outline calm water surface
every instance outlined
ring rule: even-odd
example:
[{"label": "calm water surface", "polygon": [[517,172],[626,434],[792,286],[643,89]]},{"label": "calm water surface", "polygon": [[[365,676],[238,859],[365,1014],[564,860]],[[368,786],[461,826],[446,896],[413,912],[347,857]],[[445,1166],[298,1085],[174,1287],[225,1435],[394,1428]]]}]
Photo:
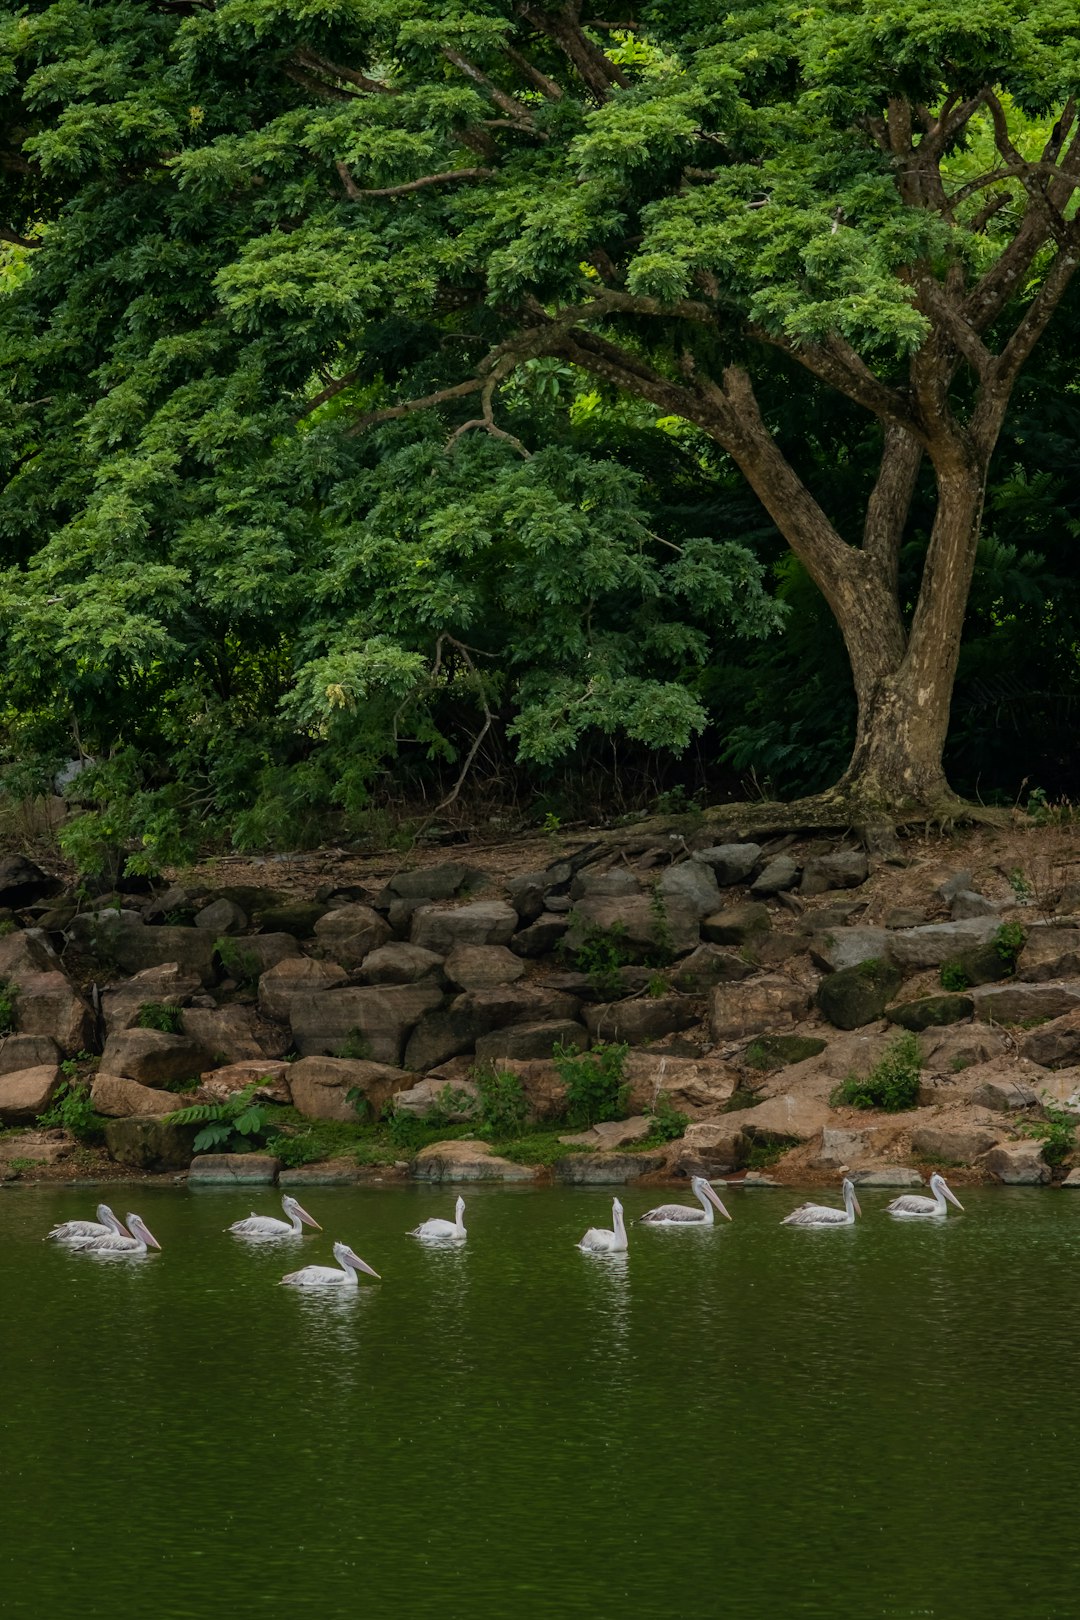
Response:
[{"label": "calm water surface", "polygon": [[[274,1213],[273,1195],[117,1189],[116,1208],[138,1207],[164,1248],[147,1262],[103,1262],[40,1242],[53,1221],[91,1213],[98,1189],[16,1188],[0,1192],[0,1610],[6,1615],[181,1620],[252,1616],[638,1620],[675,1616],[1073,1620],[1080,1608],[1070,1563],[1076,1532],[1077,1341],[1080,1336],[1080,1197],[1032,1190],[965,1191],[966,1214],[924,1226],[894,1224],[879,1213],[889,1194],[867,1193],[857,1227],[825,1234],[781,1229],[777,1221],[799,1199],[790,1192],[732,1192],[733,1224],[696,1232],[633,1231],[626,1261],[581,1256],[573,1245],[587,1224],[609,1224],[610,1198],[601,1190],[466,1189],[469,1242],[461,1252],[425,1250],[403,1235],[419,1218],[452,1212],[452,1190],[312,1188],[306,1203],[326,1229],[297,1243],[250,1248],[221,1230],[252,1207]],[[343,1297],[276,1288],[282,1272],[328,1256],[332,1237],[348,1240],[385,1277]],[[656,1194],[625,1191],[628,1217],[658,1201]]]}]

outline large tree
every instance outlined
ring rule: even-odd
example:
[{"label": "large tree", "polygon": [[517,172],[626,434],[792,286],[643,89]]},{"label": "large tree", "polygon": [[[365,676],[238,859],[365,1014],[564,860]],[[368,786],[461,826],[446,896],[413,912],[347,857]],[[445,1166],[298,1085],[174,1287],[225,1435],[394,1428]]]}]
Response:
[{"label": "large tree", "polygon": [[[854,757],[821,817],[943,809],[951,799],[940,764],[989,467],[1017,377],[1062,300],[1079,258],[1080,18],[1065,0],[830,0],[816,7],[675,0],[622,4],[602,20],[579,0],[182,0],[139,5],[61,0],[8,12],[4,116],[5,240],[35,245],[37,290],[19,315],[39,358],[26,371],[26,457],[58,461],[58,437],[83,429],[88,366],[97,390],[82,459],[142,432],[143,482],[155,476],[145,424],[190,407],[191,373],[177,389],[169,371],[198,353],[208,387],[228,387],[236,422],[268,377],[291,418],[349,438],[421,411],[441,413],[452,440],[484,431],[509,446],[499,397],[529,363],[548,355],[699,430],[730,456],[829,604],[847,645],[859,708]],[[837,393],[865,414],[878,443],[858,526],[837,517],[826,478],[812,478],[781,430],[785,397]],[[919,482],[933,484],[933,515],[916,595],[901,597],[899,559]],[[109,272],[91,259],[108,220],[135,244]],[[77,413],[28,396],[66,366]],[[62,499],[68,536],[87,498],[67,467]],[[324,680],[328,704],[341,702],[341,682]]]}]

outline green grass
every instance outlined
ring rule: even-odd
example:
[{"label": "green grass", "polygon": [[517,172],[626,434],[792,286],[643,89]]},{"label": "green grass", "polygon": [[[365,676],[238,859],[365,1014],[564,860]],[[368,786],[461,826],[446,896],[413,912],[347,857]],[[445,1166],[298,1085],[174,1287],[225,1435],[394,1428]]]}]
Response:
[{"label": "green grass", "polygon": [[878,1109],[888,1112],[897,1112],[917,1106],[921,1065],[921,1055],[915,1035],[908,1032],[889,1045],[879,1063],[863,1078],[850,1074],[834,1091],[830,1099],[833,1106],[846,1105],[861,1109]]}]

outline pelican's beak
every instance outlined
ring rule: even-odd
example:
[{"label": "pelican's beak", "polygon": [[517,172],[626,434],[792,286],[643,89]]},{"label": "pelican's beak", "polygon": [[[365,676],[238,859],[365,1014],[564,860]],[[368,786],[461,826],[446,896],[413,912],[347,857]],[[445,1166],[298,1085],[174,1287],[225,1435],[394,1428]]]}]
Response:
[{"label": "pelican's beak", "polygon": [[944,1186],[944,1190],[945,1196],[955,1207],[963,1212],[963,1206],[948,1186]]},{"label": "pelican's beak", "polygon": [[856,1213],[861,1217],[862,1213],[858,1198],[853,1191],[852,1198],[853,1206]]},{"label": "pelican's beak", "polygon": [[380,1275],[356,1254],[350,1251],[349,1262],[354,1268],[359,1270],[381,1281]]},{"label": "pelican's beak", "polygon": [[322,1230],[321,1225],[302,1208],[301,1206],[297,1205],[297,1213],[302,1223],[306,1224],[318,1230]]},{"label": "pelican's beak", "polygon": [[721,1200],[710,1184],[705,1182],[706,1194],[710,1201],[719,1212],[730,1221],[732,1218]]},{"label": "pelican's beak", "polygon": [[154,1236],[150,1233],[148,1229],[144,1228],[145,1234],[145,1240],[148,1245],[160,1251],[161,1246]]}]

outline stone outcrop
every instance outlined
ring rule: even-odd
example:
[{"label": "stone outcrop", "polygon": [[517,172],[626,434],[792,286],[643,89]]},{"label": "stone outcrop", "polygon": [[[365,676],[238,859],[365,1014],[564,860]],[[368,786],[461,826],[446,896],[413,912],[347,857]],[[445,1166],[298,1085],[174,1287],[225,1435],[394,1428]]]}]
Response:
[{"label": "stone outcrop", "polygon": [[687,1029],[700,1021],[701,1008],[689,999],[678,996],[659,997],[592,1005],[584,1009],[583,1018],[593,1041],[620,1042],[638,1045]]},{"label": "stone outcrop", "polygon": [[[411,1077],[400,1068],[376,1062],[320,1056],[305,1057],[290,1066],[288,1080],[293,1104],[300,1113],[309,1118],[357,1123],[364,1115],[365,1106],[369,1117],[377,1116],[395,1093],[407,1085]],[[349,1097],[351,1092],[358,1099],[360,1106]]]},{"label": "stone outcrop", "polygon": [[1038,1185],[1048,1183],[1051,1179],[1051,1170],[1043,1155],[1043,1144],[1037,1141],[1028,1140],[1014,1142],[1000,1143],[988,1151],[982,1161],[983,1167],[996,1179],[1007,1185]]},{"label": "stone outcrop", "polygon": [[127,1078],[151,1087],[161,1087],[195,1078],[211,1065],[214,1055],[197,1041],[187,1036],[146,1029],[130,1029],[108,1037],[100,1063],[102,1072]]},{"label": "stone outcrop", "polygon": [[587,896],[574,906],[565,938],[567,948],[575,952],[590,938],[599,934],[614,935],[631,961],[653,960],[658,952],[678,958],[689,954],[700,942],[699,920],[696,908],[682,899],[660,896],[659,904],[652,896],[637,894],[624,897]]},{"label": "stone outcrop", "polygon": [[518,926],[518,916],[513,907],[502,901],[482,901],[451,909],[425,905],[416,910],[412,917],[410,937],[412,943],[446,957],[461,945],[508,945]]},{"label": "stone outcrop", "polygon": [[47,1109],[63,1079],[59,1067],[47,1064],[27,1069],[0,1074],[0,1123],[7,1125],[31,1124]]},{"label": "stone outcrop", "polygon": [[1020,1042],[1021,1055],[1033,1063],[1052,1070],[1068,1067],[1080,1062],[1080,1007],[1031,1031]]},{"label": "stone outcrop", "polygon": [[714,990],[711,1001],[709,1019],[710,1030],[714,1041],[723,1041],[775,1030],[797,1021],[806,1015],[810,1002],[810,993],[796,982],[781,975],[767,975],[736,986],[721,985]]},{"label": "stone outcrop", "polygon": [[515,1163],[499,1156],[486,1143],[469,1140],[457,1140],[431,1144],[420,1151],[413,1162],[412,1171],[416,1179],[426,1181],[505,1181],[520,1182],[535,1180],[537,1173],[534,1168]]},{"label": "stone outcrop", "polygon": [[339,987],[347,982],[348,975],[338,963],[326,960],[303,957],[284,958],[260,975],[258,987],[258,1007],[266,1018],[284,1024],[289,1022],[293,998],[301,994],[310,994]]},{"label": "stone outcrop", "polygon": [[861,1027],[880,1018],[902,982],[899,970],[886,961],[870,959],[852,967],[841,969],[825,977],[817,988],[816,1001],[820,1012],[834,1027],[849,1030]]},{"label": "stone outcrop", "polygon": [[200,1127],[174,1124],[166,1118],[139,1116],[111,1119],[104,1128],[105,1139],[110,1155],[116,1162],[134,1169],[152,1171],[186,1169],[193,1157],[193,1143]]},{"label": "stone outcrop", "polygon": [[95,1112],[107,1118],[125,1118],[131,1116],[164,1116],[185,1107],[189,1100],[170,1091],[148,1087],[134,1080],[106,1072],[99,1072],[94,1079],[90,1095],[90,1101]]},{"label": "stone outcrop", "polygon": [[442,1004],[442,993],[436,985],[423,982],[417,984],[334,989],[294,995],[289,1008],[290,1026],[297,1050],[303,1055],[340,1055],[345,1045],[364,1048],[364,1055],[375,1061],[400,1066],[406,1038],[425,1013]]},{"label": "stone outcrop", "polygon": [[188,1174],[188,1185],[259,1185],[271,1184],[276,1180],[282,1162],[273,1155],[256,1152],[246,1153],[199,1154],[192,1160]]},{"label": "stone outcrop", "polygon": [[370,907],[360,904],[352,904],[332,910],[320,918],[315,927],[315,936],[318,947],[326,956],[347,969],[360,967],[366,956],[389,941],[391,929],[387,921]]}]

